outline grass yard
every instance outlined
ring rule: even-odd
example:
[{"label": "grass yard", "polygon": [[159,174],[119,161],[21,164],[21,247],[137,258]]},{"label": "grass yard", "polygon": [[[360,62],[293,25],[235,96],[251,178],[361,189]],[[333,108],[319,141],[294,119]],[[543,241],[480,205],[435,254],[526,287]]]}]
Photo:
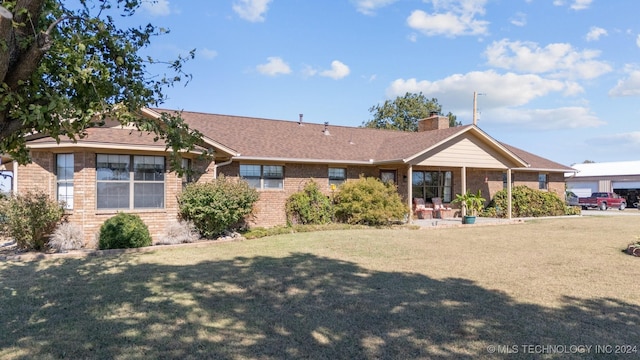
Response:
[{"label": "grass yard", "polygon": [[[76,258],[52,258],[34,261],[0,262],[0,358],[5,359],[148,359],[271,359],[294,358],[326,359],[499,358],[590,358],[610,352],[609,357],[630,358],[640,357],[640,259],[620,252],[640,234],[640,225],[635,217],[610,216],[529,221],[525,224],[421,230],[349,230],[292,234],[239,242],[168,247],[146,252]],[[636,353],[616,356],[616,350]]]}]

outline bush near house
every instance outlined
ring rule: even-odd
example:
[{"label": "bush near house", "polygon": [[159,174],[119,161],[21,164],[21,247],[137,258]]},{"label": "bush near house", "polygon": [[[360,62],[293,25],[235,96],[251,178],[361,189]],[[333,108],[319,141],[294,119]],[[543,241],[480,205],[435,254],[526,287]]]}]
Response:
[{"label": "bush near house", "polygon": [[307,225],[318,225],[330,223],[333,217],[333,208],[331,200],[321,192],[316,182],[312,180],[304,187],[303,190],[292,195],[287,199],[286,206],[287,223],[290,225],[300,224]]},{"label": "bush near house", "polygon": [[60,222],[64,215],[64,210],[62,205],[58,202],[52,199],[46,193],[27,192],[27,193],[14,196],[3,200],[0,211],[2,219],[2,225],[0,225],[6,234],[15,240],[18,248],[26,250],[44,250],[49,240],[49,236]]},{"label": "bush near house", "polygon": [[48,242],[49,247],[59,252],[81,249],[84,245],[84,235],[82,227],[76,224],[67,222],[61,222],[55,229],[50,237],[49,244]]},{"label": "bush near house", "polygon": [[398,193],[395,185],[388,183],[384,183],[377,178],[369,177],[366,178],[362,177],[358,180],[345,183],[341,185],[340,190],[335,197],[335,213],[338,220],[345,222],[349,224],[378,225],[389,225],[395,222],[403,220],[409,212],[408,208]]},{"label": "bush near house", "polygon": [[123,213],[118,214],[106,220],[100,228],[99,239],[99,249],[112,249],[135,248],[147,246],[151,246],[152,240],[148,228],[139,216],[135,214]]},{"label": "bush near house", "polygon": [[[555,193],[533,189],[523,185],[512,187],[512,216],[519,217],[558,216],[576,214],[574,207],[570,207],[566,205],[564,200]],[[507,190],[504,189],[496,193],[483,215],[487,216],[504,217],[508,215],[506,211],[507,207]]]},{"label": "bush near house", "polygon": [[252,189],[246,181],[236,181],[222,176],[212,181],[201,184],[189,184],[178,197],[179,211],[179,217],[184,220],[191,221],[203,237],[210,238],[216,237],[240,222],[246,216],[252,212],[253,206],[259,198],[258,190]]}]

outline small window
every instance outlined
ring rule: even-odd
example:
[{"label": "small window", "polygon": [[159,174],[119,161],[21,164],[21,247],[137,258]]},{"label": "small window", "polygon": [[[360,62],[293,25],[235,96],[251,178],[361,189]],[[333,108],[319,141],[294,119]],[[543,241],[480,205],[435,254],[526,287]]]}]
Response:
[{"label": "small window", "polygon": [[396,171],[394,170],[381,170],[380,173],[380,178],[383,183],[389,183],[396,184]]},{"label": "small window", "polygon": [[540,174],[538,175],[539,189],[545,190],[548,190],[548,175],[546,174]]},{"label": "small window", "polygon": [[342,184],[346,181],[346,169],[344,168],[329,168],[328,173],[329,187],[333,189],[333,188],[338,186]]},{"label": "small window", "polygon": [[283,170],[283,166],[275,165],[240,165],[240,177],[249,183],[250,186],[257,189],[283,189],[283,181],[284,177]]},{"label": "small window", "polygon": [[[507,189],[507,173],[503,173],[502,175],[503,189]],[[511,185],[513,188],[514,184],[515,174],[512,173],[511,176]]]},{"label": "small window", "polygon": [[64,208],[68,210],[73,209],[74,189],[74,154],[57,154],[56,159],[57,190],[57,199],[64,204]]},{"label": "small window", "polygon": [[181,166],[184,172],[181,178],[183,189],[188,184],[192,182],[193,182],[192,175],[192,159],[182,158],[181,161]]}]

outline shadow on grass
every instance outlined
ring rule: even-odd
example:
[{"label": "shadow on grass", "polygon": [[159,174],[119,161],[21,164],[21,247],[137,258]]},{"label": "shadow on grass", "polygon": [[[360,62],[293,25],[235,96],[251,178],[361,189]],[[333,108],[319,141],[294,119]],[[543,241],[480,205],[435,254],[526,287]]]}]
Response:
[{"label": "shadow on grass", "polygon": [[[131,264],[139,254],[87,259],[68,259],[47,267],[39,262],[5,264],[0,269],[0,357],[13,359],[50,358],[211,358],[222,359],[255,358],[371,359],[376,358],[437,358],[446,359],[503,357],[486,351],[488,345],[517,346],[517,352],[508,358],[531,358],[520,345],[591,345],[640,344],[640,306],[611,299],[566,299],[561,308],[549,308],[516,302],[503,293],[483,288],[463,279],[439,280],[416,274],[371,271],[350,263],[303,253],[283,258],[258,257],[180,266]],[[565,353],[550,356],[556,358],[572,357]],[[577,358],[584,358],[584,354],[573,354]]]}]

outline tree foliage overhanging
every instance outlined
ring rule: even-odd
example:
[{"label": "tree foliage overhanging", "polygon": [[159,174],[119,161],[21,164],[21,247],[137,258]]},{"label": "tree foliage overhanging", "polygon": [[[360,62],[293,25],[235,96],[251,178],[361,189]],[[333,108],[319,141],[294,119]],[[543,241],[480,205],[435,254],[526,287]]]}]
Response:
[{"label": "tree foliage overhanging", "polygon": [[[75,140],[82,137],[84,129],[101,123],[108,117],[156,134],[158,139],[165,139],[172,152],[172,168],[178,163],[177,150],[192,150],[202,135],[188,128],[178,114],[163,114],[160,122],[142,118],[138,111],[147,106],[158,106],[165,98],[164,90],[178,83],[187,82],[191,76],[183,72],[183,63],[194,56],[194,51],[171,61],[160,61],[141,55],[140,51],[150,45],[152,38],[168,31],[151,24],[129,28],[118,26],[116,19],[132,16],[144,0],[11,0],[2,2],[0,9],[0,153],[9,155],[22,164],[29,162],[24,136],[34,133],[46,134],[58,140],[65,136]],[[168,72],[163,75],[151,74],[149,68],[155,64],[166,64]]]},{"label": "tree foliage overhanging", "polygon": [[[403,97],[398,96],[395,100],[386,100],[383,105],[376,105],[370,108],[369,112],[373,114],[373,119],[363,123],[363,127],[416,132],[418,129],[418,120],[429,117],[432,112],[440,114],[442,111],[442,107],[436,98],[429,99],[421,93],[407,93]],[[452,127],[460,125],[455,115],[450,112],[447,115],[449,119],[449,126]]]}]

